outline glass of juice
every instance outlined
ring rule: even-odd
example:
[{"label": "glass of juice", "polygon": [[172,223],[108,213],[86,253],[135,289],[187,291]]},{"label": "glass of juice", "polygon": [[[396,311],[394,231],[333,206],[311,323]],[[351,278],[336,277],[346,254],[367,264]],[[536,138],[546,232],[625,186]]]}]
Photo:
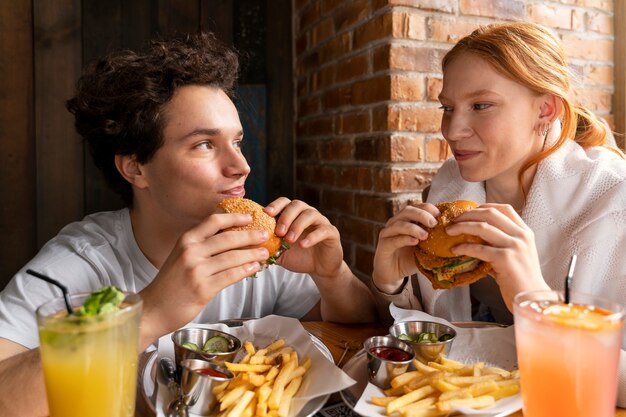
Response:
[{"label": "glass of juice", "polygon": [[[75,416],[130,417],[135,415],[135,406],[139,336],[139,325],[142,303],[140,295],[128,293],[117,311],[95,316],[82,316],[68,315],[63,298],[52,300],[37,309],[37,318],[39,330],[41,358],[50,413],[50,417],[70,417]],[[71,295],[71,303],[74,309],[81,306],[89,294]]]},{"label": "glass of juice", "polygon": [[515,333],[524,417],[552,417],[556,416],[581,417],[589,416],[600,417],[613,417],[615,413],[617,390],[617,375],[625,313],[624,307],[612,301],[591,295],[573,293],[568,304],[564,302],[563,293],[558,291],[531,291],[518,294],[514,299]]}]

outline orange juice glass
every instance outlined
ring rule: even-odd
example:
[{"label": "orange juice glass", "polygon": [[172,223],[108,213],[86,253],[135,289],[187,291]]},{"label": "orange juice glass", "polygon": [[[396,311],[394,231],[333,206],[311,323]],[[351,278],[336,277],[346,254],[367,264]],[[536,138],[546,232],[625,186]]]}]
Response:
[{"label": "orange juice glass", "polygon": [[[135,410],[139,332],[139,323],[142,304],[140,296],[136,294],[127,294],[118,311],[101,316],[89,317],[67,316],[63,297],[42,305],[37,311],[42,365],[50,413],[50,417],[131,417],[135,415]],[[71,295],[72,306],[81,306],[88,294]]]},{"label": "orange juice glass", "polygon": [[591,295],[572,293],[569,304],[565,304],[562,292],[554,291],[532,291],[518,294],[514,299],[515,334],[519,368],[524,417],[552,417],[556,416],[579,417],[614,417],[617,392],[617,374],[625,312],[624,307],[614,302]]}]

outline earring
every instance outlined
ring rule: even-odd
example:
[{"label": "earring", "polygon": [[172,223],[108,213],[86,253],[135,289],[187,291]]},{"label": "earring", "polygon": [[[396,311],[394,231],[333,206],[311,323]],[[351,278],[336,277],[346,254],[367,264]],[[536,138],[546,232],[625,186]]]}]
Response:
[{"label": "earring", "polygon": [[547,134],[549,129],[549,125],[547,123],[541,124],[538,129],[538,132],[540,136],[545,137]]}]

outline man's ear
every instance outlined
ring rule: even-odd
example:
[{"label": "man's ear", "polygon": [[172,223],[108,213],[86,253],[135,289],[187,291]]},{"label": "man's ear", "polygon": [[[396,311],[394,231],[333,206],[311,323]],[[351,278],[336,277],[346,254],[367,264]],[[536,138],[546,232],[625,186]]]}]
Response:
[{"label": "man's ear", "polygon": [[115,157],[115,164],[120,174],[130,183],[136,187],[141,188],[145,188],[149,185],[144,175],[140,164],[136,160],[135,155],[123,155],[117,154]]}]

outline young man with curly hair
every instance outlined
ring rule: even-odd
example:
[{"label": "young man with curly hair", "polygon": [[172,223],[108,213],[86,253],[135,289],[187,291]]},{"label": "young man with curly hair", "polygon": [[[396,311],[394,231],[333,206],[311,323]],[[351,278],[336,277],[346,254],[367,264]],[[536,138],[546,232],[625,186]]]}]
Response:
[{"label": "young man with curly hair", "polygon": [[[111,187],[122,197],[128,207],[118,211],[95,213],[65,227],[12,280],[0,295],[0,415],[42,415],[48,413],[39,360],[35,310],[40,304],[59,296],[57,289],[25,273],[27,267],[63,281],[72,293],[87,292],[110,284],[141,295],[144,305],[140,330],[141,350],[159,338],[193,321],[207,323],[238,317],[261,317],[272,313],[304,319],[343,321],[373,321],[377,317],[369,291],[345,264],[338,230],[314,208],[301,201],[280,197],[264,209],[277,219],[276,234],[292,246],[279,260],[279,265],[262,270],[262,263],[268,256],[266,249],[250,249],[268,239],[266,231],[221,231],[251,222],[249,215],[218,213],[217,204],[226,197],[243,197],[250,168],[241,152],[243,130],[232,100],[238,65],[237,55],[206,33],[174,40],[154,41],[144,52],[119,51],[89,65],[79,81],[76,95],[66,105],[75,118],[76,128],[88,144],[94,160]],[[244,279],[256,273],[257,279]]]}]

